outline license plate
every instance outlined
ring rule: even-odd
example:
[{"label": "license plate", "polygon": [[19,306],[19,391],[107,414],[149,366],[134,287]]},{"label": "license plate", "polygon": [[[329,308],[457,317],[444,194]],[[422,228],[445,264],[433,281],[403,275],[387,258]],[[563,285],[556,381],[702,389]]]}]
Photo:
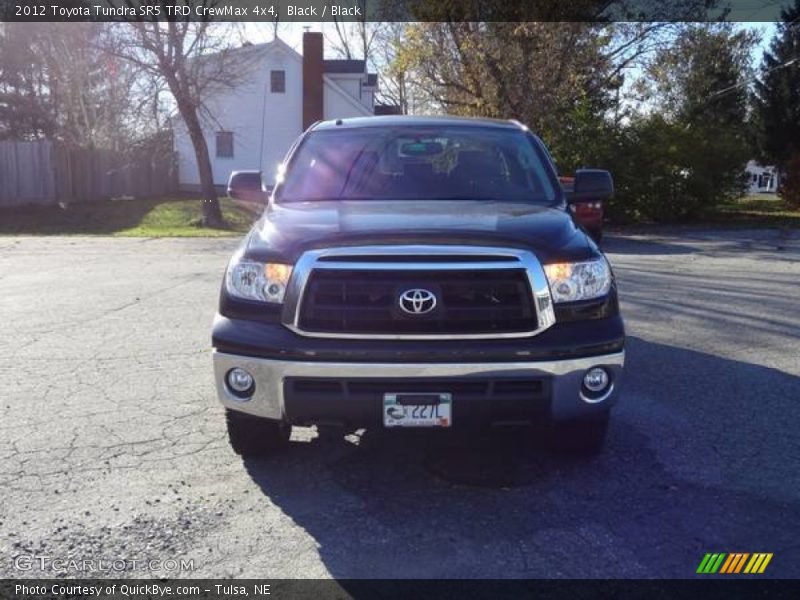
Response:
[{"label": "license plate", "polygon": [[386,428],[401,427],[450,427],[452,420],[451,416],[452,398],[450,393],[385,393],[383,399],[383,414],[384,424]]}]

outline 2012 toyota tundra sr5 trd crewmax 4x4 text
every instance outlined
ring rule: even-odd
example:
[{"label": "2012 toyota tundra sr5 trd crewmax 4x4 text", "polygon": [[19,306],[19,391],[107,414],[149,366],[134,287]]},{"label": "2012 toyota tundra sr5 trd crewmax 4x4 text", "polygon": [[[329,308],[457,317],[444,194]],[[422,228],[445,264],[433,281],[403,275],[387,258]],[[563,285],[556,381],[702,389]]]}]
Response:
[{"label": "2012 toyota tundra sr5 trd crewmax 4x4 text", "polygon": [[[235,451],[243,455],[267,452],[287,440],[292,426],[335,422],[354,427],[402,428],[407,427],[453,428],[496,424],[546,422],[558,441],[580,450],[597,451],[603,443],[624,360],[624,332],[613,273],[604,255],[570,215],[554,166],[542,142],[518,122],[453,118],[375,117],[317,123],[302,135],[289,152],[263,214],[242,243],[227,267],[213,330],[213,359],[218,395],[226,410],[229,439]],[[571,198],[577,201],[605,200],[614,191],[607,171],[577,171]],[[228,190],[233,198],[266,197],[258,171],[233,173]]]}]

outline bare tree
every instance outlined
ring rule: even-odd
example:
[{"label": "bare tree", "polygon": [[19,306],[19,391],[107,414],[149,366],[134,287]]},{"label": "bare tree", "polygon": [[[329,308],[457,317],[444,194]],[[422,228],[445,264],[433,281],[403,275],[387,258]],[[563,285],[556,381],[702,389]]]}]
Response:
[{"label": "bare tree", "polygon": [[360,8],[362,17],[354,21],[344,21],[334,16],[333,23],[334,35],[326,36],[331,47],[335,53],[346,59],[364,59],[369,65],[373,47],[380,32],[387,23],[368,21],[367,0],[355,0],[354,5]]},{"label": "bare tree", "polygon": [[123,58],[139,67],[165,86],[169,90],[192,144],[197,163],[203,200],[202,219],[204,226],[218,227],[224,224],[214,182],[208,146],[203,129],[203,123],[215,120],[208,101],[223,88],[236,86],[247,72],[238,61],[234,64],[233,49],[230,43],[231,36],[223,29],[234,25],[215,24],[205,21],[192,21],[171,17],[167,22],[131,22],[126,24],[109,49],[110,53]]}]

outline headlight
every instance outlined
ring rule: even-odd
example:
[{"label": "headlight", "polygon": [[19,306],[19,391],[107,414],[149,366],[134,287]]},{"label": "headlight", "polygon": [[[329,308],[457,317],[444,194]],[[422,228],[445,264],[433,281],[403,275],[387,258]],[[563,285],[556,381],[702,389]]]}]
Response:
[{"label": "headlight", "polygon": [[544,269],[549,282],[552,298],[555,303],[571,302],[596,298],[606,295],[610,291],[611,281],[611,274],[609,266],[605,258],[590,261],[571,263],[560,263],[545,265]]},{"label": "headlight", "polygon": [[278,263],[263,263],[252,261],[234,259],[229,266],[226,275],[226,289],[229,294],[238,298],[274,303],[283,303],[285,292],[292,270],[292,266]]}]

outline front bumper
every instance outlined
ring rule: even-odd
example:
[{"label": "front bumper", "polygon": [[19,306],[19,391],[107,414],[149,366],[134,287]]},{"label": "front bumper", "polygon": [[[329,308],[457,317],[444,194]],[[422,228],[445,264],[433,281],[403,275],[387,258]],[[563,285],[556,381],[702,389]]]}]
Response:
[{"label": "front bumper", "polygon": [[[548,418],[559,420],[591,416],[605,410],[612,405],[618,392],[624,361],[624,351],[587,357],[552,360],[509,362],[455,363],[366,363],[287,360],[255,357],[214,351],[213,355],[215,378],[219,399],[227,408],[271,419],[278,419],[292,422],[296,419],[287,408],[285,385],[287,378],[411,380],[415,381],[451,378],[497,378],[540,377],[547,380],[549,385]],[[587,370],[598,366],[605,367],[611,374],[612,388],[601,400],[587,400],[581,393],[582,378]],[[255,378],[256,386],[251,398],[245,401],[230,393],[225,382],[225,374],[234,367],[244,368]],[[454,422],[457,417],[459,408],[457,394],[454,398]],[[363,412],[380,412],[380,406],[376,405]],[[340,398],[330,397],[329,402],[341,402]],[[369,421],[372,414],[363,414],[364,421]]]}]

